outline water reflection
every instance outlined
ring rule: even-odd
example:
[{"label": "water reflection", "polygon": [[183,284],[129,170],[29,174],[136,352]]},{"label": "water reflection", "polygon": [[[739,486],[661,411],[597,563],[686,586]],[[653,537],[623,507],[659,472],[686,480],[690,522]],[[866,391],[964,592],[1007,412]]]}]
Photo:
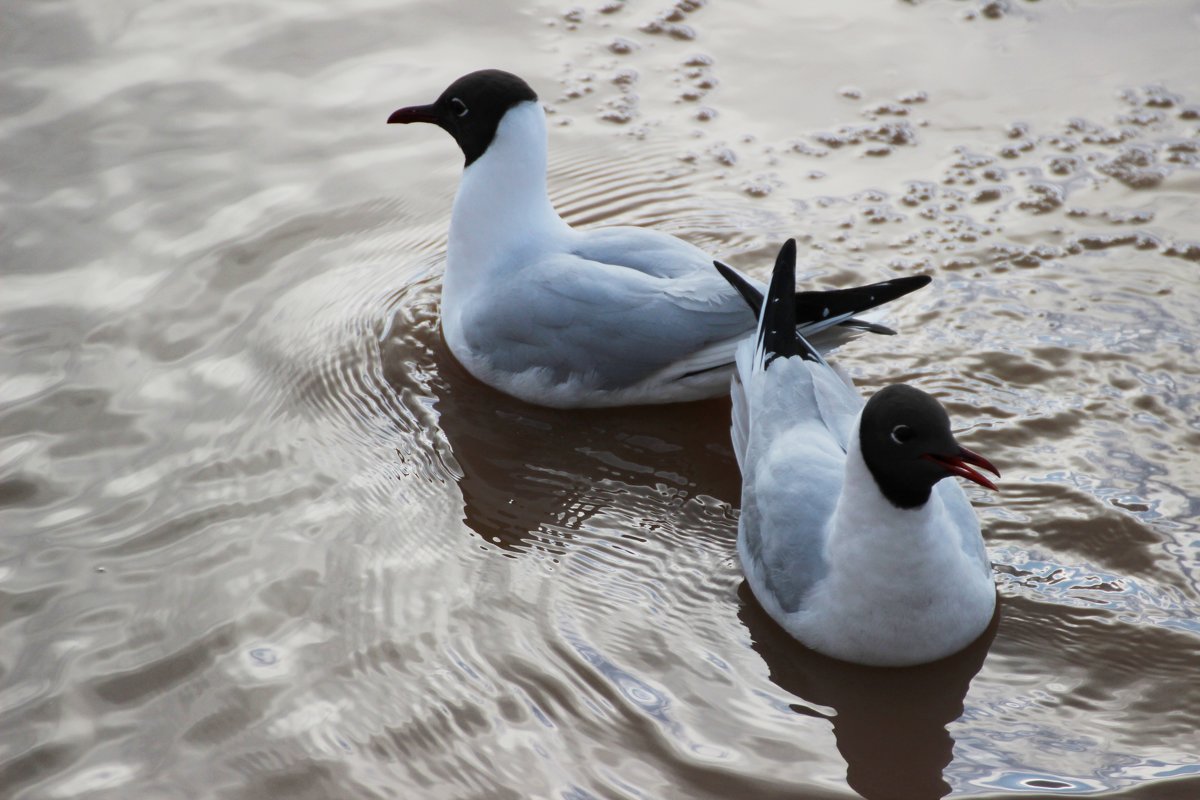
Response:
[{"label": "water reflection", "polygon": [[466,525],[486,541],[514,553],[537,547],[555,552],[595,515],[626,495],[631,486],[656,488],[668,508],[690,496],[705,495],[736,505],[740,494],[740,478],[728,439],[729,403],[725,399],[678,405],[583,411],[564,411],[533,406],[494,391],[475,380],[458,364],[440,339],[433,348],[435,361],[431,386],[441,429],[457,462]]},{"label": "water reflection", "polygon": [[791,706],[799,713],[830,719],[839,751],[847,764],[847,783],[867,800],[942,798],[952,790],[942,773],[953,757],[954,741],[946,727],[961,716],[969,685],[982,666],[998,627],[998,612],[986,631],[966,650],[932,664],[899,669],[866,667],[828,658],[799,644],[768,617],[743,581],[739,589],[740,618],[750,631],[753,647],[768,665],[773,683],[811,704],[835,709],[832,716],[800,703]]}]

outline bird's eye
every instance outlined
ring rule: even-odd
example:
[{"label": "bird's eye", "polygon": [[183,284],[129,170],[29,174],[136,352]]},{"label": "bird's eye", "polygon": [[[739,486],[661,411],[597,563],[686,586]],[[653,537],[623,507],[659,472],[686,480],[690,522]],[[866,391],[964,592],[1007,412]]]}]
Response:
[{"label": "bird's eye", "polygon": [[468,113],[468,109],[465,103],[457,97],[450,99],[450,104],[454,112],[457,117],[465,117]]},{"label": "bird's eye", "polygon": [[903,444],[911,439],[915,434],[912,428],[906,425],[902,424],[894,427],[891,432],[890,436],[893,441],[898,444]]}]

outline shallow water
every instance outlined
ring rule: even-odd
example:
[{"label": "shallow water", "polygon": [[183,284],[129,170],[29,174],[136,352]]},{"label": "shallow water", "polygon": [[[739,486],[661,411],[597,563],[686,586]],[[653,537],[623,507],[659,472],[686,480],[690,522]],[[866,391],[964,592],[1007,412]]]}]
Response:
[{"label": "shallow water", "polygon": [[[1196,359],[1200,272],[1200,15],[1193,4],[1066,2],[640,3],[579,6],[350,1],[338,4],[174,2],[9,4],[0,37],[0,797],[20,798],[499,797],[922,797],[1078,794],[1147,798],[1200,797],[1200,469],[1200,372]],[[728,442],[727,401],[578,414],[528,407],[477,384],[452,361],[436,329],[448,213],[462,160],[440,131],[383,125],[394,107],[431,100],[454,76],[489,65],[529,77],[551,113],[551,194],[572,224],[638,224],[674,232],[749,270],[765,271],[783,237],[800,237],[804,279],[833,287],[928,271],[936,282],[886,310],[901,336],[859,338],[838,354],[864,391],[908,380],[942,397],[966,441],[1002,468],[1001,493],[973,492],[995,567],[1002,614],[981,642],[942,663],[900,671],[851,667],[805,651],[770,624],[742,584],[734,549],[739,480]]]}]

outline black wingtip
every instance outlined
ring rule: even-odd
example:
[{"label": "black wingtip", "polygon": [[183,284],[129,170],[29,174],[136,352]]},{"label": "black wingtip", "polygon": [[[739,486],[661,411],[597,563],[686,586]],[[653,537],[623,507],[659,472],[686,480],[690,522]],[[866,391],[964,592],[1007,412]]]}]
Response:
[{"label": "black wingtip", "polygon": [[714,259],[713,264],[718,271],[739,293],[757,319],[761,312],[763,301],[763,294],[742,276],[730,267]]},{"label": "black wingtip", "polygon": [[[797,321],[802,326],[829,318],[860,314],[927,286],[933,280],[927,274],[895,278],[878,283],[844,289],[796,292],[795,299]],[[848,319],[841,324],[851,327],[863,327]]]},{"label": "black wingtip", "polygon": [[767,363],[777,356],[788,357],[798,354],[795,332],[796,322],[794,297],[795,283],[796,244],[794,239],[788,239],[782,246],[777,256],[761,315],[759,343]]},{"label": "black wingtip", "polygon": [[776,357],[799,355],[808,360],[820,361],[821,357],[796,330],[795,269],[797,247],[795,239],[788,239],[781,248],[777,257],[766,299],[758,289],[737,272],[721,262],[713,260],[714,267],[739,293],[759,321],[757,345],[762,354],[764,366]]},{"label": "black wingtip", "polygon": [[[797,246],[795,238],[788,238],[782,246],[776,260],[775,270],[779,270],[782,267],[789,269],[794,273],[795,264],[797,256]],[[794,278],[792,282],[791,290],[794,291]]]}]

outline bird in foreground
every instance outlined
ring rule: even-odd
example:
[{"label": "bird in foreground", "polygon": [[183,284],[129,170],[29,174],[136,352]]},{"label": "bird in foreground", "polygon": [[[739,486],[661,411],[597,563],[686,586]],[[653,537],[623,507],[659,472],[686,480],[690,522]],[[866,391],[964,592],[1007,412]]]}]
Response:
[{"label": "bird in foreground", "polygon": [[877,392],[866,402],[796,330],[793,303],[796,245],[790,239],[779,253],[765,301],[757,288],[721,263],[716,267],[759,315],[757,334],[740,343],[732,386],[732,438],[743,481],[737,550],[750,588],[767,613],[791,635],[816,651],[844,660],[878,666],[903,666],[938,660],[967,646],[987,628],[995,610],[996,592],[977,517],[959,483],[946,479],[956,475],[993,490],[995,486],[972,466],[1000,474],[988,460],[955,442],[947,413],[935,398],[911,386],[896,383]]},{"label": "bird in foreground", "polygon": [[[560,407],[589,407],[689,401],[727,393],[737,345],[754,327],[755,319],[728,284],[712,271],[709,254],[669,234],[634,226],[573,230],[554,210],[547,193],[547,135],[545,115],[534,91],[520,77],[498,70],[483,70],[458,78],[432,104],[402,108],[391,114],[388,123],[431,123],[450,133],[464,153],[465,167],[453,206],[441,303],[441,324],[449,348],[470,374],[493,387],[531,403]],[[808,337],[836,325],[888,334],[892,332],[854,316],[926,285],[928,276],[909,276],[858,288],[797,293],[794,298],[800,328]]]}]

